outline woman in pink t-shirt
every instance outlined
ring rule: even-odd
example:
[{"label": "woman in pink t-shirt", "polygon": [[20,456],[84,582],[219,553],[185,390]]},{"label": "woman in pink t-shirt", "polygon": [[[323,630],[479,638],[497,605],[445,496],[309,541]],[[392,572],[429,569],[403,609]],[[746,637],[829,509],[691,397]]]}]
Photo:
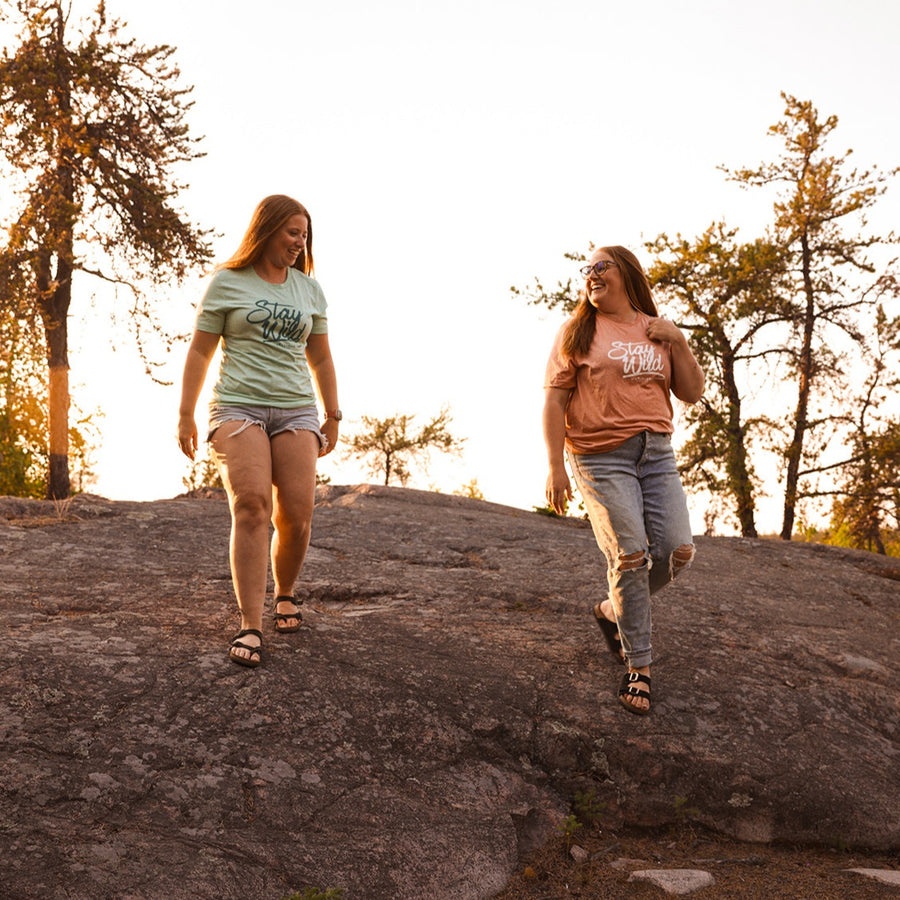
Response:
[{"label": "woman in pink t-shirt", "polygon": [[627,665],[617,696],[628,711],[644,716],[650,709],[651,624],[650,597],[693,562],[694,548],[686,500],[671,445],[672,413],[670,394],[687,403],[696,403],[702,395],[704,376],[679,327],[658,315],[645,272],[634,255],[621,246],[597,248],[583,270],[587,283],[574,313],[558,333],[547,367],[543,428],[550,463],[545,496],[556,513],[563,514],[573,495],[564,460],[567,454],[597,541],[607,560],[609,595],[593,609],[611,651]]}]

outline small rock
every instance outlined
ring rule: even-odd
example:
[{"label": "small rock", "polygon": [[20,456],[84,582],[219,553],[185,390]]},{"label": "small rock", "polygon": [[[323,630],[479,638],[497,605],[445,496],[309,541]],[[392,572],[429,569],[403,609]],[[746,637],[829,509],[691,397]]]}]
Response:
[{"label": "small rock", "polygon": [[647,860],[643,860],[624,858],[618,858],[610,863],[610,868],[621,870],[633,865],[643,865],[647,864]]},{"label": "small rock", "polygon": [[848,654],[844,654],[841,663],[841,667],[848,675],[858,677],[870,677],[874,675],[887,675],[887,669],[882,665],[876,661],[865,657]]},{"label": "small rock", "polygon": [[629,877],[629,882],[647,882],[659,887],[669,894],[683,895],[714,884],[714,879],[709,873],[701,870],[677,869],[669,869],[665,870],[643,870],[633,872]]},{"label": "small rock", "polygon": [[854,868],[847,871],[856,873],[876,880],[888,885],[900,886],[900,870],[861,868]]},{"label": "small rock", "polygon": [[572,845],[570,851],[570,855],[575,862],[580,863],[586,862],[589,858],[590,854],[583,848],[578,845]]}]

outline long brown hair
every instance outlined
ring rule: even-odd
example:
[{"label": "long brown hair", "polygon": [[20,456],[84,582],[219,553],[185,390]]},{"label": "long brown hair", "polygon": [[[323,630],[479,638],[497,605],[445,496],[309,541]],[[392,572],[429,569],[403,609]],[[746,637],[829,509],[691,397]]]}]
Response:
[{"label": "long brown hair", "polygon": [[240,269],[254,264],[261,258],[266,242],[294,215],[299,214],[306,217],[308,224],[308,231],[305,251],[300,254],[292,267],[308,275],[314,274],[314,265],[312,249],[313,231],[311,218],[305,207],[297,201],[287,195],[270,195],[262,200],[255,209],[249,225],[240,245],[233,255],[218,267],[225,269]]},{"label": "long brown hair", "polygon": [[[636,256],[626,248],[618,245],[597,248],[607,254],[617,264],[627,296],[635,309],[653,317],[659,316],[646,274]],[[570,360],[588,353],[595,334],[597,310],[590,304],[586,283],[580,294],[578,303],[564,333],[561,348],[563,359]]]}]

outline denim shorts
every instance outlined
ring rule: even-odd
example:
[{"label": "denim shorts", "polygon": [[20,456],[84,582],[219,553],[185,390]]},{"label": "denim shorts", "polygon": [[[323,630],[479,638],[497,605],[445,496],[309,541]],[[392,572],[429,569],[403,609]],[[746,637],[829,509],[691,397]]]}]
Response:
[{"label": "denim shorts", "polygon": [[325,448],[328,442],[320,428],[317,408],[313,406],[294,408],[283,408],[256,406],[212,405],[210,409],[208,434],[206,439],[208,443],[217,429],[226,422],[242,422],[243,424],[228,436],[236,436],[252,425],[261,427],[269,439],[285,431],[311,431],[317,438],[321,448]]}]

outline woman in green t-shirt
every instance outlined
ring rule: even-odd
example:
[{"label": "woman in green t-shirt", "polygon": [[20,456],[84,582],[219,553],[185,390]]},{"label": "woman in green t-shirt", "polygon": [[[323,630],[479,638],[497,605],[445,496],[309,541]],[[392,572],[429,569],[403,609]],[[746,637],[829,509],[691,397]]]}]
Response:
[{"label": "woman in green t-shirt", "polygon": [[[228,649],[234,663],[254,667],[261,662],[262,618],[267,586],[268,562],[271,557],[275,591],[273,617],[277,632],[297,632],[302,618],[294,589],[307,552],[315,497],[316,459],[335,448],[341,418],[334,367],[328,339],[326,299],[313,277],[312,226],[308,210],[290,197],[275,195],[260,201],[236,254],[217,268],[198,308],[196,326],[185,364],[178,427],[179,448],[192,460],[199,446],[194,410],[213,355],[221,343],[222,360],[210,407],[208,438],[229,499],[232,518],[230,553],[233,584],[241,615],[241,627]],[[325,421],[320,427],[315,391],[325,407]],[[269,521],[276,529],[269,544]]]}]

